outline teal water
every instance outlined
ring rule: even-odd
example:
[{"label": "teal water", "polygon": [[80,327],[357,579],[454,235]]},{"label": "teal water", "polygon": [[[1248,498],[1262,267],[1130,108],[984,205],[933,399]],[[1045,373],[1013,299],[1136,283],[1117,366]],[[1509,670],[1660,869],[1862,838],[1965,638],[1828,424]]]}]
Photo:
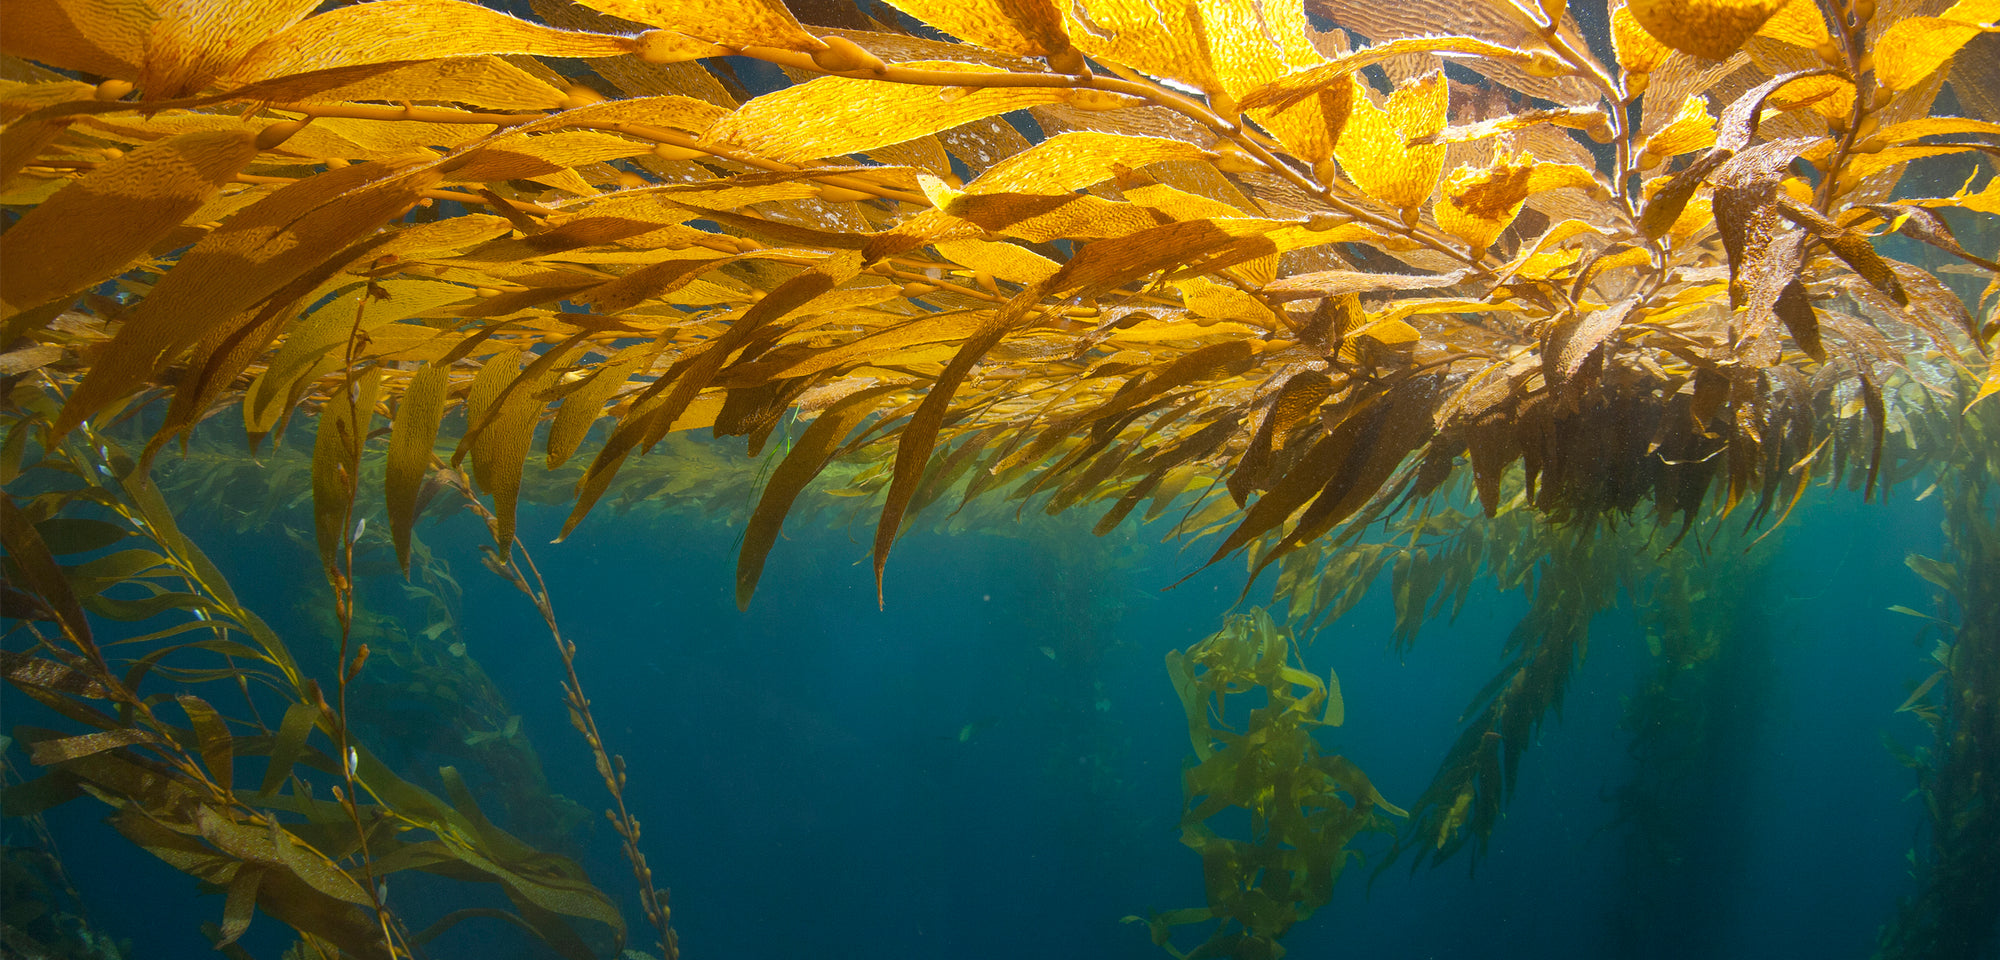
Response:
[{"label": "teal water", "polygon": [[[716,517],[602,513],[562,545],[547,545],[561,514],[531,507],[522,518],[610,748],[630,761],[629,797],[688,957],[1161,957],[1129,915],[1203,903],[1200,859],[1177,841],[1187,728],[1161,659],[1216,630],[1244,587],[1241,562],[1224,562],[1167,591],[1208,552],[1162,541],[1167,522],[1091,538],[1085,516],[913,530],[890,562],[886,610],[877,610],[865,554],[865,522],[795,524],[773,555],[749,611],[734,608],[734,528]],[[1730,725],[1665,782],[1640,779],[1624,712],[1653,663],[1629,601],[1598,616],[1560,712],[1541,725],[1485,857],[1409,869],[1409,855],[1370,881],[1388,839],[1365,837],[1333,900],[1284,940],[1293,957],[1863,957],[1911,882],[1906,855],[1921,839],[1922,809],[1883,738],[1920,746],[1928,731],[1897,707],[1927,671],[1915,621],[1888,606],[1930,607],[1930,588],[1904,567],[1905,554],[1941,552],[1940,512],[1905,489],[1874,505],[1850,491],[1816,491],[1777,535],[1779,550],[1747,582],[1724,679],[1697,690]],[[1428,622],[1408,651],[1396,651],[1386,578],[1357,609],[1309,640],[1303,662],[1341,677],[1348,723],[1319,735],[1324,748],[1356,761],[1391,802],[1411,807],[1457,733],[1466,704],[1501,664],[1501,646],[1526,602],[1481,580],[1455,620]],[[646,933],[611,831],[598,818],[604,792],[561,708],[556,653],[532,607],[476,562],[485,531],[463,514],[419,531],[463,585],[461,633],[545,765],[551,787],[589,814],[562,842],[626,908],[638,946]],[[98,923],[149,957],[211,956],[194,925],[220,916],[222,899],[123,844],[87,798],[50,813],[64,857]],[[325,596],[308,540],[203,527],[195,504],[188,524],[251,605],[290,638],[313,636],[313,598]],[[384,698],[369,743],[419,784],[452,755],[425,702]],[[499,923],[472,921],[435,942],[431,956],[549,956]],[[417,919],[466,902],[463,885],[397,879],[390,902]],[[1644,826],[1620,819],[1619,791],[1633,784],[1665,811]],[[245,942],[256,957],[282,953],[289,932],[260,917]],[[1238,610],[1269,595],[1260,583]],[[30,709],[9,700],[10,724]]]}]

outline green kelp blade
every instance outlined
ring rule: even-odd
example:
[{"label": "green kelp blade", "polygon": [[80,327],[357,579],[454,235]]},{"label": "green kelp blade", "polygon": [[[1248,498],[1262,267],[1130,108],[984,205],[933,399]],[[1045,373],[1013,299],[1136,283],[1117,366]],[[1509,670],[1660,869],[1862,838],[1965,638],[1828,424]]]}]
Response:
[{"label": "green kelp blade", "polygon": [[489,823],[456,769],[448,766],[439,770],[454,807],[455,819],[465,827],[462,836],[441,836],[447,849],[466,865],[485,873],[501,883],[524,917],[541,931],[552,946],[559,946],[574,934],[565,923],[552,916],[537,916],[537,910],[560,916],[593,920],[610,927],[622,945],[626,932],[624,918],[613,903],[589,881],[577,863],[556,855],[541,853]]},{"label": "green kelp blade", "polygon": [[60,623],[65,633],[85,654],[102,663],[80,603],[39,533],[10,497],[0,496],[0,544],[4,546],[22,586],[43,601]]},{"label": "green kelp blade", "polygon": [[292,703],[286,710],[271,748],[269,762],[259,790],[260,794],[274,795],[283,784],[305,748],[307,740],[317,720],[318,708],[302,703]]},{"label": "green kelp blade", "polygon": [[189,717],[198,740],[199,750],[210,776],[226,793],[231,790],[233,781],[233,738],[223,718],[213,707],[200,697],[190,694],[181,694],[175,698]]},{"label": "green kelp blade", "polygon": [[32,743],[30,750],[30,760],[37,765],[54,765],[127,746],[157,742],[155,737],[144,729],[120,728],[55,739],[42,740]]},{"label": "green kelp blade", "polygon": [[133,535],[131,528],[92,518],[55,516],[35,523],[35,527],[52,554],[57,556],[87,552],[107,547]]},{"label": "green kelp blade", "polygon": [[341,572],[338,553],[348,537],[347,523],[355,498],[361,450],[372,418],[382,379],[381,367],[372,367],[326,403],[318,416],[313,456],[312,494],[317,546],[322,563],[330,578]]},{"label": "green kelp blade", "polygon": [[234,878],[229,882],[225,901],[223,922],[219,929],[219,935],[214,944],[218,950],[236,942],[247,930],[254,912],[259,884],[266,870],[247,866],[238,869]]}]

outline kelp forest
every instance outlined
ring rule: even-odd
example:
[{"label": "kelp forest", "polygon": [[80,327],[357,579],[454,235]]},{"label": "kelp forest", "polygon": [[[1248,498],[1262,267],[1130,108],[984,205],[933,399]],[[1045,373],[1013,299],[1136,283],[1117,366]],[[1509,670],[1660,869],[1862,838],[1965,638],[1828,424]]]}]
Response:
[{"label": "kelp forest", "polygon": [[[662,788],[726,803],[743,787],[657,745],[698,743],[611,676],[649,663],[600,645],[599,605],[565,594],[592,535],[651,530],[665,558],[610,558],[646,583],[714,575],[746,618],[801,576],[860,589],[886,624],[932,589],[941,544],[1017,537],[1036,593],[1014,648],[1067,679],[1034,688],[1074,760],[1008,779],[1060,778],[1068,806],[1105,802],[1136,744],[1086,730],[1133,698],[1091,677],[1119,623],[1204,585],[1194,640],[1137,640],[1173,787],[1139,796],[1175,903],[1110,888],[1100,920],[1125,956],[1261,960],[1329,942],[1398,887],[1538,856],[1517,818],[1567,724],[1616,744],[1624,773],[1574,790],[1576,828],[1625,876],[1601,956],[1713,956],[1674,899],[1735,871],[1759,828],[1718,813],[1763,758],[1746,737],[1784,703],[1766,694],[1812,644],[1890,649],[1910,679],[1878,701],[1842,702],[1901,778],[1897,850],[1852,956],[1972,960],[2000,947],[2000,318],[2000,1],[1930,0],[1014,0],[10,0],[0,18],[0,459],[6,700],[0,953],[32,959],[161,956],[104,922],[121,908],[79,891],[83,857],[129,855],[205,943],[227,958],[677,957],[704,921],[705,860],[661,852],[716,826],[655,801]],[[1866,602],[1893,630],[1801,640],[1764,587],[1819,515],[1920,517]],[[1440,709],[1387,701],[1328,659],[1337,648],[1415,659],[1441,630],[1485,635],[1448,658],[1483,676]],[[920,744],[960,757],[1023,723],[977,715]],[[748,849],[733,856],[832,889],[844,868]],[[1167,551],[1118,594],[1101,564]],[[646,614],[666,649],[694,632],[669,609]],[[1421,712],[1391,750],[1359,733]],[[1630,682],[1579,677],[1602,657],[1633,665]],[[674,555],[706,530],[731,547]],[[475,626],[506,606],[506,641]],[[904,955],[846,942],[832,956]],[[792,656],[782,637],[743,657]]]}]

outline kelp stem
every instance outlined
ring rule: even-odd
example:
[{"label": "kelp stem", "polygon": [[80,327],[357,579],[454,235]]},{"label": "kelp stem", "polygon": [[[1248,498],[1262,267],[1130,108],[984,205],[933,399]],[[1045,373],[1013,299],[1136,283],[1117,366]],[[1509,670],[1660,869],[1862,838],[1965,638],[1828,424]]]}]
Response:
[{"label": "kelp stem", "polygon": [[[486,566],[521,591],[538,610],[555,643],[566,673],[562,682],[572,725],[584,736],[613,804],[606,815],[621,838],[621,850],[630,864],[647,920],[658,930],[662,960],[678,960],[677,936],[672,927],[668,893],[654,886],[652,872],[638,843],[642,824],[629,811],[624,799],[626,776],[624,757],[608,754],[575,668],[576,645],[563,636],[544,580],[532,558],[518,538],[513,539],[506,554],[485,546]],[[498,519],[472,491],[463,472],[441,469],[440,476],[461,493],[472,510],[497,532]]]}]

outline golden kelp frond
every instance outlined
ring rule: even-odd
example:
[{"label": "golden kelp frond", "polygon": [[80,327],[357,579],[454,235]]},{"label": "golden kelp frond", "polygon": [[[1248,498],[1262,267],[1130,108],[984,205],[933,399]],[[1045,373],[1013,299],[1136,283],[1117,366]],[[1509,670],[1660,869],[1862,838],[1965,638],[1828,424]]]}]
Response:
[{"label": "golden kelp frond", "polygon": [[1445,148],[1441,145],[1412,147],[1409,142],[1439,133],[1445,126],[1448,86],[1442,71],[1398,87],[1381,108],[1363,98],[1356,101],[1334,151],[1346,173],[1365,193],[1403,212],[1406,219],[1413,218],[1419,206],[1431,196],[1444,161]]},{"label": "golden kelp frond", "polygon": [[[1219,924],[1191,955],[1218,955],[1227,948],[1239,955],[1278,955],[1277,939],[1329,900],[1335,882],[1352,853],[1346,846],[1364,830],[1383,830],[1384,814],[1406,815],[1384,799],[1351,760],[1323,753],[1313,730],[1342,724],[1344,711],[1337,678],[1324,679],[1300,667],[1290,635],[1260,608],[1230,619],[1222,630],[1185,650],[1167,653],[1167,669],[1186,713],[1193,756],[1183,772],[1185,795],[1181,840],[1203,857],[1208,907],[1201,910],[1175,910],[1145,918],[1156,943],[1167,946],[1174,926],[1216,920]],[[1222,836],[1208,821],[1233,808],[1249,814],[1247,837]],[[1247,721],[1229,722],[1247,709],[1231,702],[1249,695],[1258,705],[1248,708]]]},{"label": "golden kelp frond", "polygon": [[1648,33],[1667,46],[1686,53],[1712,60],[1723,60],[1733,53],[1791,0],[1631,0],[1628,7],[1635,21]]}]

